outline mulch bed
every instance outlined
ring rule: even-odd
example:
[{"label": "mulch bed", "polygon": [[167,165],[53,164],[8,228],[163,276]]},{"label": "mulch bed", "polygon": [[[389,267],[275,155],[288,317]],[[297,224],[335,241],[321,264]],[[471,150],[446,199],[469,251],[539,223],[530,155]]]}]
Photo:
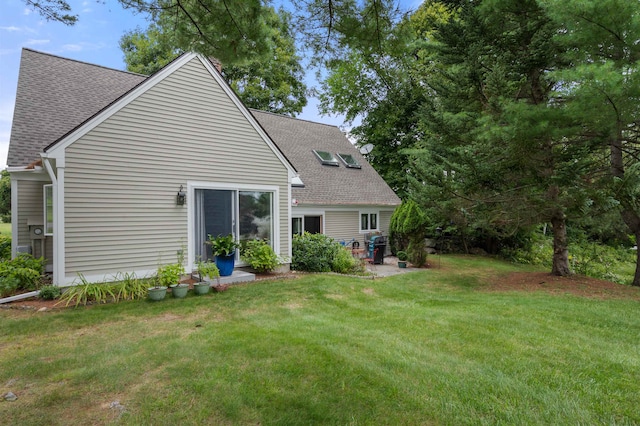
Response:
[{"label": "mulch bed", "polygon": [[[627,299],[640,301],[640,287],[634,287],[614,283],[583,276],[558,277],[544,272],[515,272],[494,277],[485,285],[481,286],[480,291],[502,292],[508,291],[534,292],[539,291],[554,294],[570,294],[583,297],[602,299]],[[64,303],[56,306],[57,301],[50,301],[33,298],[1,305],[5,309],[54,310],[65,309]],[[296,278],[301,275],[293,272],[278,274],[256,274],[256,280],[252,283],[270,280]],[[194,280],[182,280],[192,285]],[[250,282],[232,285],[246,285]],[[76,306],[72,304],[68,307]]]},{"label": "mulch bed", "polygon": [[489,284],[483,287],[483,291],[516,291],[529,292],[540,291],[552,294],[570,294],[583,297],[602,299],[616,299],[621,298],[625,299],[640,300],[640,287],[634,287],[577,275],[566,277],[555,276],[544,272],[518,272],[498,276],[492,279]]},{"label": "mulch bed", "polygon": [[[30,298],[0,305],[0,309],[37,310],[47,311],[54,310],[58,310],[75,307],[75,303],[71,303],[68,307],[56,300],[45,300],[37,298]],[[254,283],[256,282],[273,280],[278,279],[283,279],[294,278],[300,276],[293,272],[288,272],[286,273],[272,273],[256,274]],[[190,289],[193,289],[193,283],[198,281],[188,277],[180,282],[190,284]],[[217,291],[224,291],[228,289],[230,285],[228,284],[219,286],[223,288]],[[232,286],[249,284],[250,282],[245,283],[231,284]],[[212,291],[216,291],[214,288]]]}]

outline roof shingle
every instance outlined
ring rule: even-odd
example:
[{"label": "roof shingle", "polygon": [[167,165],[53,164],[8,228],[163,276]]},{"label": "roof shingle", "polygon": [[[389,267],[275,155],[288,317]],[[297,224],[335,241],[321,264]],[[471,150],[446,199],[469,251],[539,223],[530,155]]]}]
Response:
[{"label": "roof shingle", "polygon": [[[256,110],[250,110],[254,116],[287,157],[299,173],[305,188],[292,188],[292,197],[297,199],[300,204],[335,205],[364,205],[368,204],[396,206],[400,204],[400,199],[339,129],[335,126],[308,121]],[[362,169],[348,168],[340,162],[339,167],[323,165],[312,151],[316,149],[330,152],[334,155],[339,154],[351,154],[361,165]]]},{"label": "roof shingle", "polygon": [[59,57],[25,48],[22,52],[15,105],[7,163],[11,167],[24,166],[38,159],[43,148],[89,118],[110,103],[146,79],[144,76]]},{"label": "roof shingle", "polygon": [[[112,69],[60,57],[28,49],[23,48],[7,164],[12,167],[25,166],[38,159],[44,148],[87,120],[145,80],[146,76]],[[301,204],[334,205],[398,205],[401,201],[337,127],[251,109],[252,114],[297,171],[305,184],[304,188],[292,188],[292,196]],[[341,164],[337,167],[323,166],[313,152],[314,148],[335,154],[350,154],[362,165],[361,169],[348,168]]]}]

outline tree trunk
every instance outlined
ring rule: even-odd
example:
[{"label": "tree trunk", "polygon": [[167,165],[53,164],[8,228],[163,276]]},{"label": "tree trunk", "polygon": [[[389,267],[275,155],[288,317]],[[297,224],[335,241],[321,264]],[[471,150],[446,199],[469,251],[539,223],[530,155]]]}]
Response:
[{"label": "tree trunk", "polygon": [[[626,224],[631,230],[634,234],[636,239],[636,246],[640,245],[640,217],[636,213],[629,209],[622,210],[622,216],[623,220]],[[633,281],[632,286],[640,287],[640,250],[636,250],[636,267]]]},{"label": "tree trunk", "polygon": [[[625,176],[625,171],[622,144],[623,137],[622,132],[622,125],[618,121],[618,129],[616,135],[610,139],[610,158],[611,172],[612,176],[622,180]],[[640,215],[631,207],[632,203],[623,197],[619,200],[623,208],[621,214],[622,218],[625,223],[634,234],[636,238],[636,245],[640,244]],[[636,268],[632,285],[640,287],[640,250],[637,250]]]},{"label": "tree trunk", "polygon": [[567,276],[571,274],[571,271],[569,267],[568,254],[568,247],[566,229],[566,223],[564,214],[558,213],[551,218],[553,238],[553,249],[554,251],[553,256],[552,275],[561,276]]},{"label": "tree trunk", "polygon": [[[632,286],[640,287],[640,250],[636,250],[636,266],[634,278],[632,284]],[[635,233],[636,241],[636,248],[639,240],[640,242],[640,230]]]}]

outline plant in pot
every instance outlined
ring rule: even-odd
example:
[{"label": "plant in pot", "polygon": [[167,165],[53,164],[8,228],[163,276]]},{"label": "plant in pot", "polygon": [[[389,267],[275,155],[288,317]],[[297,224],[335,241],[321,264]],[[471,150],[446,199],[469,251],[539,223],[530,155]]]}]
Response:
[{"label": "plant in pot", "polygon": [[209,238],[212,248],[212,252],[216,260],[216,265],[219,270],[220,276],[229,276],[232,274],[235,264],[235,254],[238,244],[231,233],[230,235],[213,237],[209,234]]},{"label": "plant in pot", "polygon": [[397,252],[398,262],[398,267],[401,268],[406,268],[407,266],[408,254],[404,251],[399,251]]},{"label": "plant in pot", "polygon": [[181,277],[184,273],[184,266],[180,263],[176,263],[160,266],[157,271],[157,279],[160,286],[167,287],[171,287],[172,295],[177,298],[183,298],[187,295],[188,289],[188,284],[181,284],[180,281]]},{"label": "plant in pot", "polygon": [[151,278],[152,286],[148,288],[148,296],[149,300],[154,301],[159,301],[164,299],[166,295],[167,290],[167,286],[162,285],[157,274]]},{"label": "plant in pot", "polygon": [[220,274],[219,270],[215,263],[211,262],[204,262],[200,261],[196,263],[200,282],[194,283],[194,290],[196,294],[204,294],[208,293],[212,284],[213,279],[219,278]]}]

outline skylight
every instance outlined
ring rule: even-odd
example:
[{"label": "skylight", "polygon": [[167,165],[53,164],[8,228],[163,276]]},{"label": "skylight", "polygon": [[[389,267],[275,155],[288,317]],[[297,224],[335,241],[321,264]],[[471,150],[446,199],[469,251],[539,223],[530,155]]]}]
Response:
[{"label": "skylight", "polygon": [[320,160],[323,165],[338,166],[339,166],[338,160],[329,152],[323,151],[313,150],[313,151]]},{"label": "skylight", "polygon": [[361,166],[354,157],[350,154],[345,154],[337,153],[338,157],[342,160],[346,167],[350,168],[354,168],[361,169]]}]

